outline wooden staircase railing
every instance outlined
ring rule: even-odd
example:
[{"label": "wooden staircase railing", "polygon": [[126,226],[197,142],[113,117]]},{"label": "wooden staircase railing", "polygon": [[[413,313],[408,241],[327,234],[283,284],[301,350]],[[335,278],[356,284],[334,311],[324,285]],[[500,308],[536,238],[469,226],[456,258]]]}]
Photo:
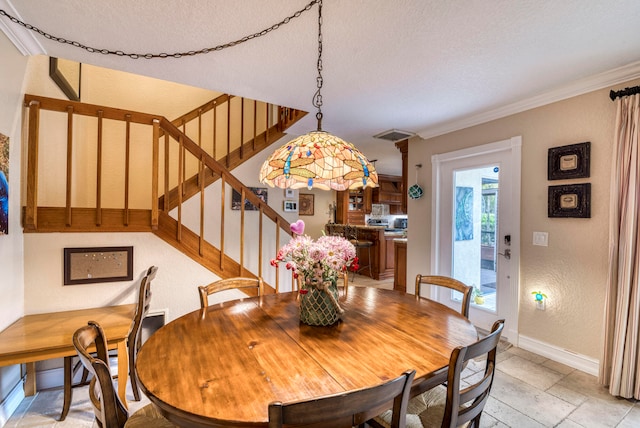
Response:
[{"label": "wooden staircase railing", "polygon": [[[23,220],[24,232],[133,231],[151,231],[221,277],[242,276],[264,276],[263,267],[281,246],[281,234],[290,234],[288,222],[233,175],[226,165],[217,160],[173,123],[161,116],[25,94],[25,104],[28,108],[27,194]],[[229,208],[230,194],[238,191],[241,201],[247,201],[257,208],[256,216],[240,204],[239,214]],[[291,109],[280,108],[275,126],[281,133],[295,116]],[[39,156],[58,157],[61,167],[46,169],[40,165]],[[198,202],[186,191],[187,185],[197,187],[200,197]],[[276,269],[272,289],[279,290],[279,275]],[[215,185],[207,188],[208,182],[216,179]],[[248,246],[247,236],[255,237]]]},{"label": "wooden staircase railing", "polygon": [[[285,135],[284,131],[308,113],[302,111],[224,94],[171,121],[171,123],[180,129],[194,141],[210,156],[232,170]],[[199,193],[198,174],[183,179],[183,201]],[[172,189],[167,193],[169,201],[167,208],[175,208],[177,203],[176,193],[177,189]],[[205,174],[205,187],[214,182],[218,177]],[[234,128],[230,119],[235,111],[239,112]],[[237,106],[231,107],[234,102]]]}]

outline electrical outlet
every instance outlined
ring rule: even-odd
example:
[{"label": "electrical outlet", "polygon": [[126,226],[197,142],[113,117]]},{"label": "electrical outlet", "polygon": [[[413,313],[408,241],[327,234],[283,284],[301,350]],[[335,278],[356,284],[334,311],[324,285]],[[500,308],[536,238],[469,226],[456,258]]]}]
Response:
[{"label": "electrical outlet", "polygon": [[545,309],[545,301],[543,300],[538,300],[540,301],[536,301],[536,309],[544,311]]},{"label": "electrical outlet", "polygon": [[546,232],[533,232],[533,245],[540,246],[548,246],[548,233]]}]

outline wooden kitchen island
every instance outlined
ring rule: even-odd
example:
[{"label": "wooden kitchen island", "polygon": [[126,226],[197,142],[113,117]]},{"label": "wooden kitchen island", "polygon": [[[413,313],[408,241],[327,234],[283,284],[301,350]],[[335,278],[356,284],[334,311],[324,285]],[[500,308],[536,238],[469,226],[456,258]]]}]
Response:
[{"label": "wooden kitchen island", "polygon": [[[371,267],[371,279],[380,280],[394,278],[395,257],[394,248],[394,239],[401,237],[402,233],[397,233],[385,232],[385,226],[351,225],[357,229],[359,240],[371,241],[373,245],[371,249]],[[344,224],[334,224],[325,225],[325,232],[328,234],[338,234],[344,236]],[[365,266],[370,263],[368,256],[368,252],[362,249],[358,255],[360,262],[360,266]],[[368,269],[364,269],[361,274],[368,276]]]}]

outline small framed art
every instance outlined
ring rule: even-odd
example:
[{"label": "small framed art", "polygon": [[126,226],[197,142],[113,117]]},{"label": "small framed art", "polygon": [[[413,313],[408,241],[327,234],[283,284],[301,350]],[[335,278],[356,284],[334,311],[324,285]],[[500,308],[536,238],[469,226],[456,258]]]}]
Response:
[{"label": "small framed art", "polygon": [[299,194],[299,215],[303,215],[310,216],[314,215],[314,194]]},{"label": "small framed art", "polygon": [[[268,188],[263,188],[249,187],[250,190],[261,200],[266,203],[268,203]],[[234,210],[240,210],[242,206],[241,199],[241,194],[233,188],[232,196],[231,209]],[[244,202],[245,211],[255,211],[259,209],[251,203],[246,198]]]},{"label": "small framed art", "polygon": [[549,186],[548,191],[548,217],[565,217],[590,218],[590,209],[591,187],[590,183],[563,185],[555,186]]},{"label": "small framed art", "polygon": [[292,200],[285,200],[284,202],[284,206],[283,210],[286,212],[294,212],[298,210],[297,202]]},{"label": "small framed art", "polygon": [[557,147],[549,148],[548,153],[548,180],[554,180],[580,178],[585,178],[590,176],[590,141],[576,144]]}]

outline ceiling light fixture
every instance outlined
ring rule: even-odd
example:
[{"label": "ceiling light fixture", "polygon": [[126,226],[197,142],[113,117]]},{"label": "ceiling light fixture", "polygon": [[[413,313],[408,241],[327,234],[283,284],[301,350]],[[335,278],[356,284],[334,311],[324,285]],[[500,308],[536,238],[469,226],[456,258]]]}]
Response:
[{"label": "ceiling light fixture", "polygon": [[272,187],[297,189],[305,187],[340,191],[364,187],[378,187],[378,176],[374,166],[354,145],[322,130],[322,100],[321,89],[323,85],[322,68],[322,0],[318,0],[318,30],[317,89],[313,97],[313,106],[317,108],[317,130],[298,137],[277,149],[263,164],[260,173],[260,181]]}]

